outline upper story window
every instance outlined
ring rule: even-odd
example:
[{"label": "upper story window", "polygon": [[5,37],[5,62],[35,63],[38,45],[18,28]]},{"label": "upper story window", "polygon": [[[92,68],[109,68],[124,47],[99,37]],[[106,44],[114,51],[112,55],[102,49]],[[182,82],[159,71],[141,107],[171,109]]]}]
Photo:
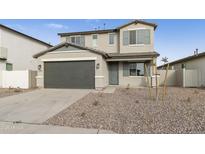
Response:
[{"label": "upper story window", "polygon": [[93,47],[97,47],[97,42],[98,36],[99,35],[96,34],[92,35],[92,45]]},{"label": "upper story window", "polygon": [[67,41],[74,44],[82,46],[85,46],[85,36],[72,36],[68,38],[67,37]]},{"label": "upper story window", "polygon": [[134,45],[132,44],[136,44],[136,38],[137,40],[136,35],[136,30],[131,30],[133,31],[129,31],[129,44]]},{"label": "upper story window", "polygon": [[123,34],[123,45],[145,45],[150,44],[150,29],[135,29],[137,30],[132,30],[124,31]]},{"label": "upper story window", "polygon": [[115,34],[113,33],[108,34],[109,36],[109,45],[113,45],[114,43],[114,38]]}]

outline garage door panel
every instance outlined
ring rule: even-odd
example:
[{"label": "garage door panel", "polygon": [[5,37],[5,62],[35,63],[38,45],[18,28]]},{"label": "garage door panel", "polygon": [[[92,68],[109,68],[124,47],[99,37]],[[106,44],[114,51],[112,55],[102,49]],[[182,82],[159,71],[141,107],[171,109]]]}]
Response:
[{"label": "garage door panel", "polygon": [[83,89],[81,88],[87,89],[91,89],[95,88],[95,62],[93,61],[73,61],[71,62],[45,62],[44,67],[44,87],[47,88],[70,88]]}]

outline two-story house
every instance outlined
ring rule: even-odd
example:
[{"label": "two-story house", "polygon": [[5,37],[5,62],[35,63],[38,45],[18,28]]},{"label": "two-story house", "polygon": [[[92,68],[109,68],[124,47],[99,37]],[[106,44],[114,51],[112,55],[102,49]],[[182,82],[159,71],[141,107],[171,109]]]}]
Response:
[{"label": "two-story house", "polygon": [[6,71],[17,70],[37,70],[37,66],[39,65],[38,60],[33,58],[32,56],[41,50],[45,50],[51,47],[52,47],[52,45],[27,35],[4,25],[0,24],[0,88],[2,85],[2,70],[8,70]]},{"label": "two-story house", "polygon": [[38,73],[38,86],[48,88],[86,88],[90,89],[97,88],[102,88],[111,85],[116,85],[125,86],[129,85],[135,87],[146,85],[146,73],[147,71],[149,76],[153,75],[156,65],[156,58],[160,55],[154,51],[154,32],[157,26],[156,24],[151,23],[140,20],[134,20],[134,21],[113,29],[78,32],[63,33],[59,33],[61,43],[55,46],[34,55],[34,58],[38,58],[41,62],[42,68]]}]

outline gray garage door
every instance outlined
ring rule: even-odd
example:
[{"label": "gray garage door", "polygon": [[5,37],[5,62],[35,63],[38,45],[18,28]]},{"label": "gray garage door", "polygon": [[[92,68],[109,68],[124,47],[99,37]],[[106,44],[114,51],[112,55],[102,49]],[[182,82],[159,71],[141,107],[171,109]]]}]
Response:
[{"label": "gray garage door", "polygon": [[65,88],[84,89],[94,89],[95,87],[95,62],[93,61],[71,61],[69,62],[45,62],[44,65],[44,87],[47,88]]}]

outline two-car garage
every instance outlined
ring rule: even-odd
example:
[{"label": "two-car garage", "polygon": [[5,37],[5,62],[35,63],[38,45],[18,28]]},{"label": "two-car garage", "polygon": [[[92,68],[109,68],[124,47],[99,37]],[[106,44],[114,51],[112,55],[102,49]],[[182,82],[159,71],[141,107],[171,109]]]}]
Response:
[{"label": "two-car garage", "polygon": [[95,87],[95,61],[53,61],[51,62],[44,62],[44,87],[47,88],[64,88],[83,89],[94,89]]},{"label": "two-car garage", "polygon": [[38,87],[49,88],[54,88],[75,89],[99,89],[107,86],[108,82],[108,77],[107,64],[105,59],[109,56],[103,51],[98,50],[87,47],[84,47],[66,42],[64,42],[41,52],[33,56],[33,57],[38,59],[39,62],[38,75],[36,78],[37,84]]}]

